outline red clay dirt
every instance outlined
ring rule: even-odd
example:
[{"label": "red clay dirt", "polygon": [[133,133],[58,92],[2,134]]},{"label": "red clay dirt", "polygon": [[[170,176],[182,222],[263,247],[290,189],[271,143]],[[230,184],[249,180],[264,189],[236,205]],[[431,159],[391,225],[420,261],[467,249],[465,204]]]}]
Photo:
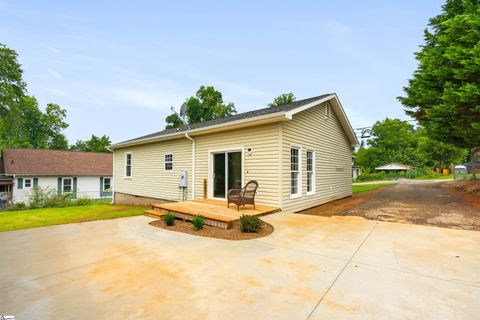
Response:
[{"label": "red clay dirt", "polygon": [[458,229],[480,231],[480,196],[456,189],[452,182],[439,183],[419,182],[406,180],[393,187],[364,192],[301,212],[303,214],[325,216],[360,216],[366,219],[437,226]]}]

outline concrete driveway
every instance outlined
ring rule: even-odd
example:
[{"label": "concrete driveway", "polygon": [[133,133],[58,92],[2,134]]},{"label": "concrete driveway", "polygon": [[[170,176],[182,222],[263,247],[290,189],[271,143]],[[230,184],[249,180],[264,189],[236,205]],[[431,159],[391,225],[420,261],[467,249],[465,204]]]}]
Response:
[{"label": "concrete driveway", "polygon": [[152,219],[143,216],[40,228],[0,233],[0,254],[2,270],[0,274],[0,314],[13,314],[20,319],[480,319],[480,232],[373,221],[355,217],[321,217],[280,213],[263,218],[275,227],[274,233],[266,238],[237,242],[198,237],[169,231],[147,225]]}]

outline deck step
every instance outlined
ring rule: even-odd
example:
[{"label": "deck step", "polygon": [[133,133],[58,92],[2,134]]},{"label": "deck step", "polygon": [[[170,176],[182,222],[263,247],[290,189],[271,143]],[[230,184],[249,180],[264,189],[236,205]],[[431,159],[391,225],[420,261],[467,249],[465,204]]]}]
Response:
[{"label": "deck step", "polygon": [[165,212],[157,209],[149,209],[145,211],[144,210],[144,215],[155,218],[160,218],[164,216],[165,214]]}]

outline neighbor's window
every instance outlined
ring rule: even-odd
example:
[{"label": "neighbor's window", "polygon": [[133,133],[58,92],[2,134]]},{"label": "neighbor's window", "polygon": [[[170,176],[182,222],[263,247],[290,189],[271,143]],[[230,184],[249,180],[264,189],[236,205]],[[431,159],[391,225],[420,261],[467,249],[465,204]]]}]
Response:
[{"label": "neighbor's window", "polygon": [[111,189],[111,178],[103,178],[103,191],[110,191]]},{"label": "neighbor's window", "polygon": [[27,188],[31,188],[32,186],[32,179],[28,178],[27,177],[24,181],[24,187]]},{"label": "neighbor's window", "polygon": [[307,158],[307,194],[314,194],[315,192],[315,152],[311,150],[307,150],[307,154],[306,152]]},{"label": "neighbor's window", "polygon": [[72,178],[63,178],[63,183],[62,190],[63,194],[67,194],[72,193],[73,189],[72,184]]},{"label": "neighbor's window", "polygon": [[165,154],[164,157],[164,169],[167,170],[173,170],[173,154]]},{"label": "neighbor's window", "polygon": [[301,162],[300,155],[300,149],[295,147],[291,147],[291,176],[290,180],[291,190],[291,197],[300,196],[300,176],[301,167],[300,162]]},{"label": "neighbor's window", "polygon": [[125,156],[125,176],[127,177],[131,177],[132,173],[131,167],[132,163],[132,154],[130,153],[126,153]]},{"label": "neighbor's window", "polygon": [[325,116],[328,117],[330,116],[331,112],[331,107],[329,103],[326,103],[325,110]]}]

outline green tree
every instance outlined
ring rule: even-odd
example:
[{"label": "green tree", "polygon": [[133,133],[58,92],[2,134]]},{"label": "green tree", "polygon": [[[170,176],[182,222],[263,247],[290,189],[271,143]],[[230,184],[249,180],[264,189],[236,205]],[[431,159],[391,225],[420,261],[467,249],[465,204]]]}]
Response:
[{"label": "green tree", "polygon": [[[187,99],[185,112],[186,120],[189,125],[202,122],[225,117],[236,113],[235,105],[232,103],[224,103],[222,93],[218,91],[212,86],[201,86],[195,95]],[[166,128],[178,128],[184,125],[183,123],[176,113],[166,117]]]},{"label": "green tree", "polygon": [[429,20],[429,28],[425,30],[424,35],[425,44],[421,47],[421,51],[415,54],[419,63],[418,67],[408,85],[404,90],[406,95],[398,99],[408,108],[407,113],[417,119],[420,125],[426,128],[428,134],[432,139],[448,143],[452,143],[459,147],[468,148],[473,151],[480,146],[480,9],[480,2],[476,0],[447,0],[440,14]]},{"label": "green tree", "polygon": [[405,121],[397,119],[392,119],[386,118],[385,120],[376,122],[372,128],[371,138],[367,143],[369,147],[359,149],[356,153],[356,163],[359,165],[369,169],[389,163],[396,162],[411,165],[420,165],[422,161],[419,158],[416,150],[417,146],[417,134],[414,126]]},{"label": "green tree", "polygon": [[439,141],[433,140],[427,136],[423,135],[420,133],[418,138],[417,151],[419,158],[423,160],[425,165],[433,168],[437,168],[441,169],[448,168],[453,164],[463,163],[467,156],[468,151],[465,149],[459,148],[451,144],[449,144]]},{"label": "green tree", "polygon": [[92,135],[90,139],[85,141],[79,140],[78,139],[74,146],[73,144],[70,148],[71,150],[89,152],[99,152],[106,153],[111,152],[107,147],[112,144],[111,143],[110,138],[106,135],[99,137]]},{"label": "green tree", "polygon": [[4,44],[0,43],[0,140],[0,146],[14,146],[21,143],[19,139],[19,130],[22,125],[22,117],[20,109],[20,104],[26,92],[26,85],[22,79],[23,70],[17,60],[17,54],[14,50],[7,48]]},{"label": "green tree", "polygon": [[26,85],[22,79],[23,70],[17,60],[17,54],[14,50],[7,48],[4,44],[0,43],[0,116],[3,117],[13,109],[17,107],[26,92]]},{"label": "green tree", "polygon": [[296,101],[296,98],[294,94],[290,92],[291,93],[285,93],[278,96],[272,102],[268,104],[268,107],[277,107],[286,104],[292,103]]},{"label": "green tree", "polygon": [[34,97],[27,95],[25,82],[22,79],[23,72],[20,65],[17,60],[17,53],[13,50],[8,48],[4,45],[0,43],[0,148],[7,147],[27,147],[49,149],[64,149],[68,148],[68,143],[62,131],[69,126],[65,121],[66,115],[66,110],[55,104],[48,104],[44,113],[39,109],[38,102]]},{"label": "green tree", "polygon": [[183,122],[182,120],[177,113],[174,113],[166,117],[165,122],[166,120],[166,129],[179,128],[183,126]]}]

